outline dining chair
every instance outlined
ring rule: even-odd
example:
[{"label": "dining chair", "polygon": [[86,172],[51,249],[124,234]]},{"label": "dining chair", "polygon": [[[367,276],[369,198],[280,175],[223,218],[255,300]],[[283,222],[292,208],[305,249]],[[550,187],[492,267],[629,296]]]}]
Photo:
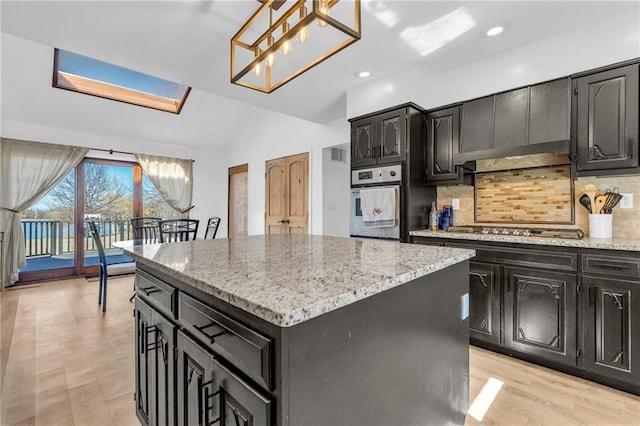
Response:
[{"label": "dining chair", "polygon": [[159,221],[160,237],[160,243],[183,241],[195,240],[196,238],[199,222],[197,219],[169,219]]},{"label": "dining chair", "polygon": [[159,241],[159,222],[163,219],[158,217],[136,217],[130,219],[132,230],[134,240],[144,243],[155,243]]},{"label": "dining chair", "polygon": [[207,226],[205,232],[204,239],[215,239],[217,232],[221,219],[218,217],[212,217],[208,219],[208,221]]},{"label": "dining chair", "polygon": [[102,307],[103,312],[106,312],[107,302],[107,278],[108,276],[106,256],[97,225],[93,220],[88,222],[98,253],[99,261],[99,275],[98,304],[103,306]]}]

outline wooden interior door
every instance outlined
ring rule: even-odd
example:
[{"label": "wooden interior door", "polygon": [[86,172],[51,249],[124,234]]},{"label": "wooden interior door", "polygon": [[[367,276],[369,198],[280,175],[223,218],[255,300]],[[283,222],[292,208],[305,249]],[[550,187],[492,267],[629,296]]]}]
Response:
[{"label": "wooden interior door", "polygon": [[308,233],[308,152],[297,155],[266,161],[266,194],[265,227],[265,234],[280,233]]},{"label": "wooden interior door", "polygon": [[237,236],[248,236],[248,198],[247,194],[248,174],[248,164],[232,167],[228,171],[229,175],[228,200],[228,238],[232,239]]}]

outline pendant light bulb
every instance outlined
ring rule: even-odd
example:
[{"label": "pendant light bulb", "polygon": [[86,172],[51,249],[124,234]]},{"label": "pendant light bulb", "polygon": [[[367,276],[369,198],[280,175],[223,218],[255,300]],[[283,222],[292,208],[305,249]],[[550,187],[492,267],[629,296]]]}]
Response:
[{"label": "pendant light bulb", "polygon": [[[326,16],[330,16],[330,9],[328,4],[328,0],[320,0],[318,12]],[[317,19],[318,24],[322,27],[324,27],[327,25],[326,21],[325,21],[321,19]]]},{"label": "pendant light bulb", "polygon": [[[260,77],[262,74],[262,62],[258,62],[254,67],[253,70],[254,74],[256,77]],[[262,53],[260,49],[258,48],[256,48],[255,53],[255,57],[257,57]]]},{"label": "pendant light bulb", "polygon": [[283,43],[280,48],[281,53],[285,56],[289,54],[292,48],[292,44],[291,39],[288,33],[290,31],[290,27],[288,23],[284,22],[282,26],[282,29],[283,37],[287,39],[283,42]]},{"label": "pendant light bulb", "polygon": [[[308,40],[309,36],[309,31],[308,26],[305,26],[300,29],[296,35],[297,40],[301,43],[304,43]],[[300,20],[304,19],[307,15],[307,12],[306,7],[302,6],[300,9]]]},{"label": "pendant light bulb", "polygon": [[[270,52],[265,61],[267,66],[271,68],[275,65],[276,61],[274,52]],[[270,49],[273,44],[274,42],[274,37],[271,35],[269,35],[268,40],[268,45]]]}]

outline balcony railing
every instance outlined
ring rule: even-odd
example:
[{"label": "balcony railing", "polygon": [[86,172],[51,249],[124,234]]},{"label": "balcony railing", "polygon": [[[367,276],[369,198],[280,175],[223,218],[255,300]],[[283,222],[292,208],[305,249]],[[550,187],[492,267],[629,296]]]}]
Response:
[{"label": "balcony railing", "polygon": [[[70,222],[51,220],[39,220],[25,219],[21,221],[25,238],[26,257],[45,256],[54,256],[72,253],[75,248],[75,225]],[[96,221],[105,249],[111,248],[114,242],[133,239],[133,233],[128,219],[121,220],[104,220]],[[85,252],[98,250],[89,230],[85,224],[83,240],[83,244]]]}]

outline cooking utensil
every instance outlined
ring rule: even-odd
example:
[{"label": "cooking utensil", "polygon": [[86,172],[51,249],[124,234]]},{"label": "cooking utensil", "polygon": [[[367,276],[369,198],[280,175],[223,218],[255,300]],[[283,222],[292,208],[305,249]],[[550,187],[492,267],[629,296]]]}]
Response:
[{"label": "cooking utensil", "polygon": [[584,193],[589,197],[590,203],[592,207],[592,214],[599,214],[599,211],[596,211],[595,206],[595,198],[598,192],[597,188],[595,185],[591,184],[587,184],[584,188]]},{"label": "cooking utensil", "polygon": [[583,194],[580,198],[579,201],[582,206],[590,213],[592,213],[591,204],[589,196],[587,194]]},{"label": "cooking utensil", "polygon": [[595,204],[594,213],[597,214],[602,214],[604,213],[603,208],[605,204],[607,198],[603,195],[597,195],[595,198]]},{"label": "cooking utensil", "polygon": [[603,208],[605,214],[611,214],[613,208],[620,202],[623,197],[619,193],[615,192],[607,192],[605,193],[606,199],[605,204]]}]

